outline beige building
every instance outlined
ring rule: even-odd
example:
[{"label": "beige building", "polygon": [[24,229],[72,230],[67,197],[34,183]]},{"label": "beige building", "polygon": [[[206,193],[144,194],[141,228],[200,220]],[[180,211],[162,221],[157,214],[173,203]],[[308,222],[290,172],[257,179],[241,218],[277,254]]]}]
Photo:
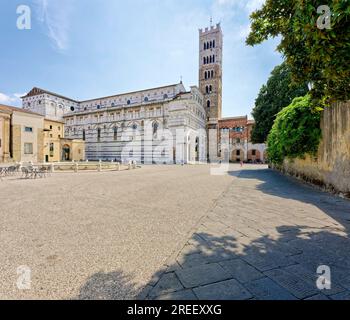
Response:
[{"label": "beige building", "polygon": [[67,161],[80,161],[85,160],[85,141],[77,139],[64,139],[64,123],[62,122],[45,119],[42,115],[23,109],[4,105],[0,105],[0,162],[22,162],[26,163],[31,162],[35,163]]},{"label": "beige building", "polygon": [[[5,143],[1,149],[6,158],[5,161],[26,162],[43,162],[43,144],[44,140],[43,131],[43,116],[29,111],[14,107],[4,105],[0,105],[0,110],[2,114],[7,114],[9,117],[9,122],[2,120],[4,124],[2,129],[5,130],[4,139]],[[9,139],[5,137],[9,133]],[[8,149],[8,152],[4,151]]]},{"label": "beige building", "polygon": [[85,143],[83,140],[75,139],[64,139],[64,123],[59,121],[44,119],[44,158],[45,162],[75,161],[85,161]]},{"label": "beige building", "polygon": [[56,121],[45,119],[44,122],[44,158],[45,162],[58,162],[62,160],[61,144],[61,140],[64,136],[64,123]]},{"label": "beige building", "polygon": [[11,112],[6,110],[1,110],[0,108],[0,163],[3,162],[8,162],[10,159],[10,134]]}]

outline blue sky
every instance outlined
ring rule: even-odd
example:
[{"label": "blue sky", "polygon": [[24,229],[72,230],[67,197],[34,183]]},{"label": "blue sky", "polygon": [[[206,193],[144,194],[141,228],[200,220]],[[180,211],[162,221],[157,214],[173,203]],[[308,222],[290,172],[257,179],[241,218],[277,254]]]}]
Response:
[{"label": "blue sky", "polygon": [[[280,54],[275,51],[277,40],[272,40],[253,48],[245,46],[245,38],[249,31],[249,14],[261,5],[262,0],[90,0],[1,0],[0,9],[0,103],[20,105],[18,97],[36,86],[76,99],[81,100],[170,84],[179,82],[181,76],[186,87],[198,84],[198,29],[208,26],[212,15],[214,23],[221,22],[224,34],[223,116],[249,115],[261,85],[266,82],[273,67],[282,62]],[[28,5],[32,11],[32,30],[18,30],[16,26],[17,17],[16,10],[20,4]]]}]

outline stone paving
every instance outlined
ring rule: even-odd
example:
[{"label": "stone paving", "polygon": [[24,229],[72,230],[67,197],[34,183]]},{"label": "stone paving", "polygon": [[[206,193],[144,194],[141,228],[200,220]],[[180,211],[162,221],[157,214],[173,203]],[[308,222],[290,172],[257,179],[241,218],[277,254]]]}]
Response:
[{"label": "stone paving", "polygon": [[[235,178],[227,191],[221,195],[214,208],[200,220],[193,233],[181,250],[170,257],[164,268],[155,275],[153,282],[144,289],[146,299],[187,300],[210,300],[214,299],[229,300],[293,300],[297,299],[314,300],[350,300],[350,241],[349,237],[350,219],[350,201],[322,192],[268,169],[248,167],[238,171],[234,171],[230,174]],[[318,277],[317,268],[323,264],[331,268],[332,285],[330,290],[318,290],[316,283]]]}]

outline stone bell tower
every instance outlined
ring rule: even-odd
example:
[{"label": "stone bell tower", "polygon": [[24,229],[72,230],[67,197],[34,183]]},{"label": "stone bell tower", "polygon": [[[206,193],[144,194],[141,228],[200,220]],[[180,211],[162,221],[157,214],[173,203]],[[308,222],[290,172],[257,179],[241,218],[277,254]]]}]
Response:
[{"label": "stone bell tower", "polygon": [[199,32],[199,87],[205,98],[204,104],[207,114],[208,128],[215,128],[218,120],[222,117],[222,69],[223,47],[223,36],[220,23],[215,26],[212,26],[204,30],[200,29]]}]

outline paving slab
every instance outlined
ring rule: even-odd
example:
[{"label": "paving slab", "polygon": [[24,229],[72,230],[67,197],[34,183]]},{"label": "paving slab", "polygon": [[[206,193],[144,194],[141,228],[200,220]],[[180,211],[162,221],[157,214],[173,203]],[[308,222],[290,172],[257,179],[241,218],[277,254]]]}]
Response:
[{"label": "paving slab", "polygon": [[153,289],[149,294],[150,297],[154,297],[162,295],[173,292],[179,291],[183,289],[184,289],[180,282],[175,273],[167,273],[162,276],[159,281]]},{"label": "paving slab", "polygon": [[307,280],[308,279],[301,278],[282,269],[277,269],[269,271],[263,273],[298,298],[303,299],[319,293],[319,291],[315,285],[311,285]]},{"label": "paving slab", "polygon": [[245,288],[235,279],[229,280],[192,289],[200,300],[245,300],[249,299],[253,297],[249,291]]},{"label": "paving slab", "polygon": [[201,266],[179,270],[175,271],[176,274],[185,288],[192,288],[221,281],[226,280],[231,278],[231,275],[221,267],[217,262],[213,264],[209,264]]},{"label": "paving slab", "polygon": [[236,260],[232,260],[221,262],[220,265],[228,272],[229,272],[232,277],[237,280],[241,283],[244,283],[252,281],[264,277],[264,274],[260,272],[256,269],[244,261],[240,259],[234,259]]},{"label": "paving slab", "polygon": [[198,299],[195,295],[192,290],[188,289],[184,290],[183,290],[159,296],[154,298],[154,300],[170,300],[176,301],[189,300],[191,301],[198,300]]},{"label": "paving slab", "polygon": [[296,300],[298,299],[289,292],[289,291],[282,287],[272,280],[266,277],[265,278],[259,279],[245,284],[245,286],[252,294],[256,300]]}]

